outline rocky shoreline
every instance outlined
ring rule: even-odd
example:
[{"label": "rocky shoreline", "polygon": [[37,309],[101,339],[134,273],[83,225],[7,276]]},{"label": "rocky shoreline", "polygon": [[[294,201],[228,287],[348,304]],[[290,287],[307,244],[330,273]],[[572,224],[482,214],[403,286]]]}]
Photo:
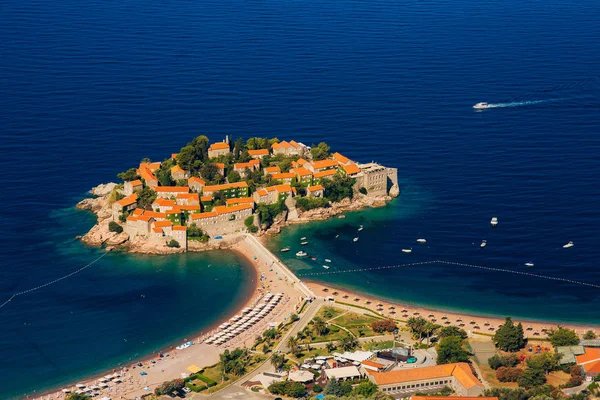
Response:
[{"label": "rocky shoreline", "polygon": [[[188,240],[187,248],[173,248],[138,237],[131,239],[126,232],[117,233],[109,231],[109,224],[112,220],[112,212],[109,197],[116,187],[116,183],[100,184],[89,192],[96,197],[83,199],[77,204],[76,208],[93,212],[97,217],[97,224],[84,235],[79,237],[86,245],[98,247],[105,246],[107,251],[118,249],[133,253],[150,254],[172,254],[183,253],[187,251],[196,252],[231,248],[243,239],[243,235],[237,234],[224,235],[222,239],[217,241],[213,240],[203,243],[193,240]],[[274,235],[280,233],[282,228],[289,225],[305,223],[312,221],[325,220],[339,215],[348,211],[355,211],[369,207],[384,207],[387,202],[392,200],[392,196],[371,197],[358,193],[352,200],[347,198],[337,203],[332,203],[327,207],[302,212],[296,209],[282,213],[268,229],[259,231],[256,236]]]}]

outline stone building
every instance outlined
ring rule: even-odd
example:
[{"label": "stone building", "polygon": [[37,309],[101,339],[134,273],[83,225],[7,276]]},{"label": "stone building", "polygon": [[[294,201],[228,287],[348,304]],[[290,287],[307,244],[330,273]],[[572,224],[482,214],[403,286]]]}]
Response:
[{"label": "stone building", "polygon": [[112,204],[112,212],[113,220],[118,220],[120,214],[125,211],[130,211],[136,208],[137,204],[137,200],[138,198],[137,194],[134,193]]},{"label": "stone building", "polygon": [[123,187],[123,192],[125,196],[128,196],[143,189],[143,185],[142,181],[138,179],[138,180],[124,182]]},{"label": "stone building", "polygon": [[212,211],[200,213],[191,214],[189,224],[195,224],[212,237],[245,230],[244,220],[253,213],[253,204],[244,203],[230,206],[215,206]]},{"label": "stone building", "polygon": [[215,158],[221,155],[225,155],[230,153],[230,148],[228,143],[224,142],[217,142],[219,143],[214,143],[210,146],[208,150],[208,154],[209,158]]},{"label": "stone building", "polygon": [[369,163],[367,164],[359,164],[360,173],[355,175],[356,180],[355,189],[358,190],[363,186],[367,191],[367,196],[381,196],[388,195],[393,186],[398,187],[397,169],[382,166],[376,163]]},{"label": "stone building", "polygon": [[190,174],[189,175],[189,171],[187,171],[183,170],[180,166],[176,165],[170,169],[172,179],[175,181],[188,179]]}]

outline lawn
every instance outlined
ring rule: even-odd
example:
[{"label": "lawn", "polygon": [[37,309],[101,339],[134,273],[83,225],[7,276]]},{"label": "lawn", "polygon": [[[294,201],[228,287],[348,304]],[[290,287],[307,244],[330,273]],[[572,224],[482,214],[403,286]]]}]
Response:
[{"label": "lawn", "polygon": [[335,318],[347,311],[336,307],[327,306],[323,306],[319,311],[316,316],[319,317],[325,321]]},{"label": "lawn", "polygon": [[364,343],[363,344],[363,348],[368,351],[387,349],[392,348],[394,343],[392,340],[386,340],[382,341],[372,341]]},{"label": "lawn", "polygon": [[[371,328],[371,323],[378,320],[378,318],[344,310],[339,308],[327,306],[321,309],[315,318],[318,317],[325,321],[329,321],[328,326],[328,332],[324,335],[308,337],[300,342],[303,343],[316,343],[340,340],[347,335],[347,330],[351,332],[355,337],[369,337],[378,335]],[[307,326],[311,329],[312,323]]]}]

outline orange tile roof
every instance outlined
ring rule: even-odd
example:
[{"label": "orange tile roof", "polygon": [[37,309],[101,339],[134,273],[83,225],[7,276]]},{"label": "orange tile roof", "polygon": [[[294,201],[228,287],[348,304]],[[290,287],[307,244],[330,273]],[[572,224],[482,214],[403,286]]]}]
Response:
[{"label": "orange tile roof", "polygon": [[217,142],[219,143],[214,143],[210,146],[208,150],[220,150],[229,149],[229,144],[228,144],[224,142]]},{"label": "orange tile roof", "polygon": [[144,212],[144,210],[139,208],[137,208],[133,211],[132,215],[134,216],[138,216],[143,214]]},{"label": "orange tile roof", "polygon": [[135,216],[131,215],[127,217],[126,220],[127,221],[129,221],[134,222],[138,220],[139,219]]},{"label": "orange tile roof", "polygon": [[128,183],[133,187],[138,186],[142,186],[142,181],[138,179],[137,180],[131,181]]},{"label": "orange tile roof", "polygon": [[200,219],[210,218],[211,217],[215,217],[218,215],[217,212],[213,211],[209,211],[211,212],[206,212],[194,214],[191,215],[190,218],[192,221]]},{"label": "orange tile roof", "polygon": [[258,166],[260,165],[260,161],[258,160],[250,160],[249,162],[243,163],[235,163],[234,165],[234,169],[255,168],[253,167]]},{"label": "orange tile roof", "polygon": [[360,170],[356,164],[352,163],[352,164],[342,166],[342,167],[347,174],[350,175],[355,174],[360,172]]},{"label": "orange tile roof", "polygon": [[189,193],[189,187],[185,186],[158,186],[152,188],[158,193]]},{"label": "orange tile roof", "polygon": [[242,181],[234,183],[217,185],[209,186],[205,186],[204,188],[204,192],[209,192],[225,190],[233,188],[247,188],[248,184],[246,182]]},{"label": "orange tile roof", "polygon": [[141,168],[137,170],[137,172],[141,177],[143,179],[148,183],[150,182],[148,181],[158,181],[156,177],[148,168],[144,167]]},{"label": "orange tile roof", "polygon": [[304,176],[308,176],[312,175],[312,172],[309,170],[303,167],[299,167],[292,170],[293,173],[302,177]]},{"label": "orange tile roof", "polygon": [[585,369],[586,374],[590,374],[595,375],[600,374],[600,360],[592,362],[583,365],[584,371]]},{"label": "orange tile roof", "polygon": [[231,205],[243,203],[254,203],[254,199],[252,197],[249,197],[245,198],[234,198],[226,199],[226,203],[227,205]]},{"label": "orange tile roof", "polygon": [[137,194],[134,193],[116,202],[119,206],[124,207],[126,207],[133,204],[137,202],[138,197]]},{"label": "orange tile roof", "polygon": [[172,222],[168,220],[164,220],[166,221],[156,221],[154,224],[155,227],[172,227]]},{"label": "orange tile roof", "polygon": [[185,171],[178,165],[174,165],[176,166],[171,167],[171,173],[185,173]]},{"label": "orange tile roof", "polygon": [[271,175],[274,180],[291,179],[295,177],[296,176],[293,172],[289,172],[287,173],[281,173],[273,174]]},{"label": "orange tile roof", "polygon": [[156,219],[160,218],[162,219],[166,218],[166,213],[157,212],[151,211],[146,210],[143,215],[152,217]]},{"label": "orange tile roof", "polygon": [[258,149],[254,150],[248,150],[249,155],[254,156],[264,155],[268,155],[269,153],[268,149]]},{"label": "orange tile roof", "polygon": [[348,163],[350,160],[346,157],[337,152],[333,154],[332,155],[333,159],[334,159],[340,163],[343,164]]},{"label": "orange tile roof", "polygon": [[412,369],[391,371],[385,372],[376,372],[368,371],[377,385],[386,385],[409,382],[427,379],[434,379],[454,376],[460,382],[462,386],[468,389],[477,386],[483,386],[481,382],[473,375],[468,364],[464,363],[448,364]]},{"label": "orange tile roof", "polygon": [[171,159],[176,159],[176,158],[178,155],[178,153],[172,153],[171,155]]},{"label": "orange tile roof", "polygon": [[300,145],[296,142],[293,140],[292,139],[289,143],[291,146],[296,147],[300,147]]},{"label": "orange tile roof", "polygon": [[584,347],[585,353],[576,357],[576,360],[577,364],[584,364],[588,363],[592,361],[600,360],[600,348],[598,348]]},{"label": "orange tile roof", "polygon": [[230,213],[253,208],[253,204],[237,204],[239,205],[229,206],[215,206],[213,210],[219,215]]},{"label": "orange tile roof", "polygon": [[155,162],[153,163],[140,163],[139,168],[140,169],[146,168],[152,171],[160,168],[161,166],[161,162]]},{"label": "orange tile roof", "polygon": [[177,206],[178,210],[183,211],[200,211],[200,205],[181,205]]},{"label": "orange tile roof", "polygon": [[193,183],[198,183],[202,185],[205,185],[206,183],[203,179],[196,177],[190,177],[188,180],[188,184]]},{"label": "orange tile roof", "polygon": [[320,169],[324,168],[337,167],[339,163],[335,161],[330,159],[326,159],[324,160],[316,161],[312,162],[313,169]]},{"label": "orange tile roof", "polygon": [[214,164],[217,168],[221,169],[224,169],[225,165],[224,163],[213,163],[213,166]]},{"label": "orange tile roof", "polygon": [[201,199],[202,202],[208,202],[213,200],[213,197],[212,196],[204,195],[206,196],[202,196]]},{"label": "orange tile roof", "polygon": [[199,194],[197,193],[180,193],[175,197],[178,199],[197,200],[199,200]]},{"label": "orange tile roof", "polygon": [[[292,191],[292,187],[288,184],[280,184],[282,185],[277,185],[270,187],[272,188],[278,192],[280,193],[285,192],[290,192]],[[269,189],[268,187],[267,189]]]},{"label": "orange tile roof", "polygon": [[165,212],[166,215],[174,215],[179,214],[181,213],[181,209],[177,206],[172,209]]},{"label": "orange tile roof", "polygon": [[321,185],[315,185],[313,186],[309,186],[307,187],[307,191],[312,192],[322,190],[324,190],[324,187]]},{"label": "orange tile roof", "polygon": [[150,215],[145,214],[138,217],[138,221],[142,221],[146,222],[150,221],[153,217],[154,216]]},{"label": "orange tile roof", "polygon": [[281,170],[279,166],[274,166],[272,167],[266,167],[265,170],[266,172],[271,173],[277,173],[281,172]]},{"label": "orange tile roof", "polygon": [[278,143],[276,143],[272,145],[272,148],[276,150],[280,148],[282,148],[286,149],[290,147],[290,145],[288,142],[284,141]]},{"label": "orange tile roof", "polygon": [[331,176],[336,174],[336,171],[334,170],[324,170],[326,171],[322,171],[314,173],[314,178],[321,178]]},{"label": "orange tile roof", "polygon": [[185,231],[188,229],[184,226],[174,226],[171,228],[175,231]]},{"label": "orange tile roof", "polygon": [[260,189],[255,192],[261,197],[266,196],[267,196],[269,192],[267,189],[263,188]]},{"label": "orange tile roof", "polygon": [[161,233],[161,235],[163,231],[162,228],[158,227],[154,227],[156,228],[152,228],[153,232],[157,233]]},{"label": "orange tile roof", "polygon": [[153,205],[156,204],[159,206],[163,206],[166,207],[171,206],[171,207],[175,205],[175,201],[173,200],[166,199],[159,197],[157,197],[155,201],[154,200]]},{"label": "orange tile roof", "polygon": [[380,363],[375,362],[367,360],[360,363],[363,365],[365,365],[377,368],[379,369],[384,368],[384,365]]},{"label": "orange tile roof", "polygon": [[298,164],[303,165],[308,163],[310,162],[302,158],[299,158],[297,161]]}]

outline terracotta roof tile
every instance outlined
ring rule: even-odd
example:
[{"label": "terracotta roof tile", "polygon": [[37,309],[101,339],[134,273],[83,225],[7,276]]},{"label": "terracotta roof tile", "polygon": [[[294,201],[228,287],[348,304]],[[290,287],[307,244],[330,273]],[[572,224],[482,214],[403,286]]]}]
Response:
[{"label": "terracotta roof tile", "polygon": [[450,364],[403,370],[399,370],[384,372],[376,372],[368,371],[377,385],[385,385],[408,382],[426,379],[434,379],[453,376],[467,389],[477,386],[483,386],[481,382],[473,375],[467,363]]},{"label": "terracotta roof tile", "polygon": [[257,149],[255,150],[248,150],[249,155],[253,156],[268,155],[269,153],[268,149]]},{"label": "terracotta roof tile", "polygon": [[228,144],[224,142],[217,142],[219,143],[214,143],[209,147],[209,151],[212,150],[220,150],[229,149],[229,144]]}]

